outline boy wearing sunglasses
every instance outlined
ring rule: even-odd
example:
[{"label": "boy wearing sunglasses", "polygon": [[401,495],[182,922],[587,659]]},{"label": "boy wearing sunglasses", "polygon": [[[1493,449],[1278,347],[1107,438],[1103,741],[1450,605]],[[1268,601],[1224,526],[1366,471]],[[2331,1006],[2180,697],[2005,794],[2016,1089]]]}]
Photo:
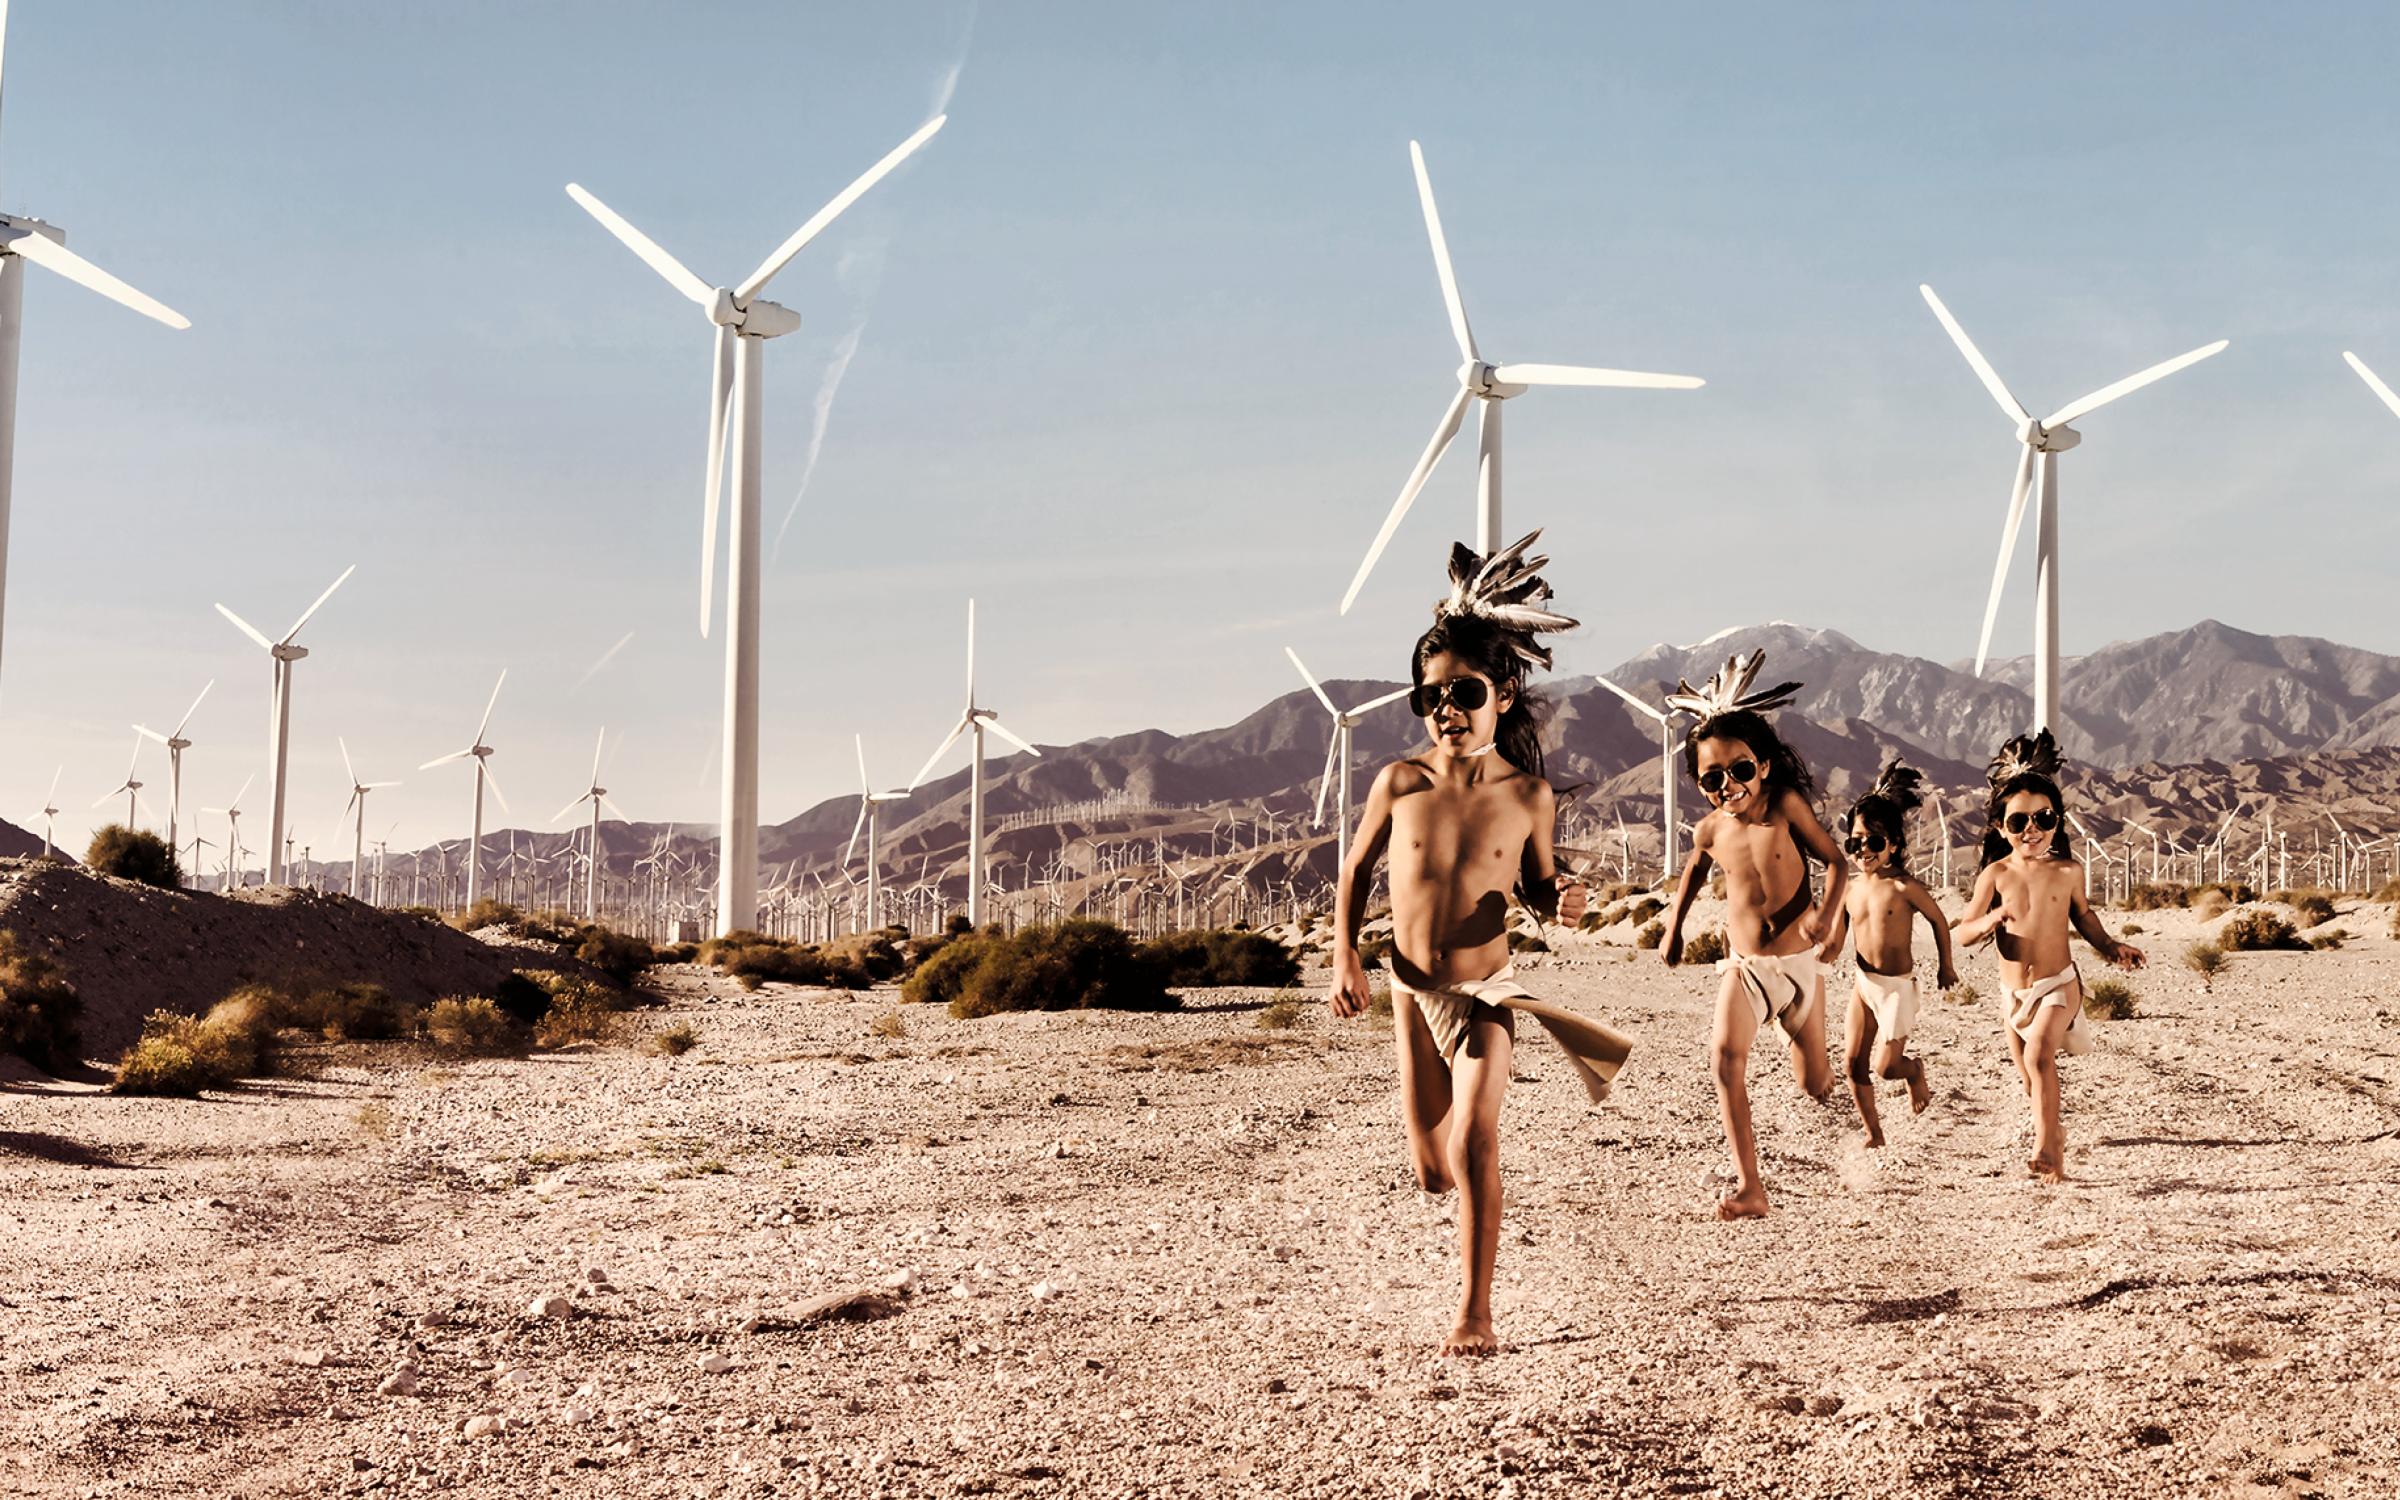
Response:
[{"label": "boy wearing sunglasses", "polygon": [[2035,1153],[2026,1165],[2030,1175],[2053,1184],[2064,1178],[2065,1143],[2056,1057],[2061,1050],[2076,1056],[2091,1050],[2083,1019],[2083,988],[2071,954],[2070,934],[2079,932],[2111,965],[2136,970],[2146,961],[2142,950],[2116,940],[2102,928],[2085,899],[2081,872],[2073,861],[2057,774],[2060,756],[2047,728],[2037,736],[2012,738],[1990,764],[1992,794],[1984,843],[1984,864],[1955,937],[1969,947],[1995,938],[2006,1002],[2008,1043],[2035,1114]]},{"label": "boy wearing sunglasses", "polygon": [[1894,760],[1886,766],[1870,791],[1852,804],[1844,820],[1844,847],[1857,868],[1827,947],[1837,955],[1846,932],[1856,933],[1857,976],[1846,1024],[1846,1069],[1870,1150],[1885,1145],[1877,1107],[1875,1077],[1906,1082],[1912,1113],[1923,1113],[1932,1098],[1924,1064],[1904,1050],[1919,1008],[1913,949],[1914,922],[1921,916],[1934,930],[1939,956],[1938,983],[1945,991],[1956,984],[1948,921],[1928,891],[1906,870],[1907,815],[1921,804],[1921,773]]},{"label": "boy wearing sunglasses", "polygon": [[1460,1187],[1461,1299],[1443,1354],[1482,1355],[1497,1352],[1492,1293],[1502,1199],[1496,1123],[1511,1074],[1515,1012],[1529,1012],[1559,1041],[1594,1100],[1602,1096],[1630,1049],[1627,1040],[1587,1017],[1533,1000],[1513,975],[1508,940],[1508,901],[1513,891],[1540,917],[1577,921],[1585,899],[1580,886],[1557,875],[1553,857],[1554,793],[1545,779],[1538,725],[1524,685],[1528,667],[1551,662],[1535,634],[1577,623],[1541,607],[1549,592],[1536,575],[1546,558],[1524,558],[1530,536],[1486,560],[1462,545],[1452,550],[1452,593],[1413,652],[1411,708],[1426,725],[1429,747],[1381,769],[1367,798],[1339,883],[1331,1009],[1338,1018],[1363,1014],[1372,1000],[1356,946],[1377,861],[1390,851],[1393,1015],[1404,1121],[1417,1184],[1430,1193]]},{"label": "boy wearing sunglasses", "polygon": [[[1845,885],[1845,866],[1810,805],[1816,786],[1807,768],[1763,714],[1790,701],[1800,684],[1788,682],[1762,692],[1749,691],[1764,658],[1755,652],[1729,660],[1701,691],[1680,682],[1665,706],[1698,717],[1685,743],[1685,765],[1715,809],[1693,828],[1693,852],[1678,886],[1662,949],[1668,966],[1682,961],[1682,923],[1714,866],[1724,869],[1729,957],[1718,963],[1720,985],[1712,1037],[1712,1064],[1722,1117],[1739,1176],[1735,1190],[1715,1206],[1721,1219],[1763,1217],[1769,1206],[1759,1168],[1745,1076],[1752,1043],[1771,1021],[1786,1034],[1796,1077],[1806,1095],[1822,1103],[1833,1091],[1825,1041],[1822,960]],[[1813,858],[1829,869],[1824,897],[1813,902],[1808,865]]]}]

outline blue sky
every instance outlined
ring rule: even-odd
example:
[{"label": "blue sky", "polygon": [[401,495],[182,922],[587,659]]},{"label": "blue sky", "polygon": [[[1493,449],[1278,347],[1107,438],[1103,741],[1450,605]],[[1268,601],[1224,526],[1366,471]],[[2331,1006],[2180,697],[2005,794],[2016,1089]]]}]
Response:
[{"label": "blue sky", "polygon": [[[511,669],[491,738],[519,825],[541,821],[580,789],[597,727],[624,731],[607,780],[634,817],[711,819],[722,650],[694,629],[708,328],[562,194],[577,179],[712,281],[731,281],[930,112],[962,57],[948,128],[774,283],[807,326],[767,348],[767,532],[792,504],[827,367],[854,342],[807,495],[766,575],[764,813],[774,821],[853,787],[853,730],[885,781],[909,774],[956,716],[965,597],[980,599],[984,697],[1035,740],[1224,723],[1292,686],[1286,642],[1326,676],[1395,676],[1473,507],[1469,441],[1438,472],[1351,617],[1332,607],[1451,390],[1455,363],[1410,182],[1405,143],[1423,140],[1476,331],[1489,356],[1694,372],[1703,392],[1535,391],[1509,407],[1509,523],[1546,526],[1560,603],[1588,623],[1560,654],[1570,673],[1735,623],[1787,617],[1947,661],[1971,654],[2015,452],[2010,432],[1915,294],[1929,280],[2037,412],[2215,337],[2232,350],[2088,419],[2063,472],[2066,649],[2220,619],[2399,653],[2400,426],[2339,363],[2344,347],[2400,378],[2400,120],[2389,88],[2400,22],[2384,7],[1419,6],[304,4],[15,0],[0,135],[0,206],[62,223],[73,246],[195,320],[174,334],[37,272],[26,297],[0,744],[0,805],[25,825],[61,761],[62,838],[78,848],[130,748],[130,720],[168,721],[214,676],[187,761],[187,804],[219,802],[263,762],[267,663],[209,605],[278,631],[348,563],[360,571],[309,628],[295,696],[293,824],[323,853],[344,791],[334,736],[346,735],[404,844],[463,831],[467,773],[413,768],[465,741],[496,671]],[[2030,557],[2015,572],[1995,648],[2030,647]],[[577,680],[627,630],[635,639],[599,677]]]}]

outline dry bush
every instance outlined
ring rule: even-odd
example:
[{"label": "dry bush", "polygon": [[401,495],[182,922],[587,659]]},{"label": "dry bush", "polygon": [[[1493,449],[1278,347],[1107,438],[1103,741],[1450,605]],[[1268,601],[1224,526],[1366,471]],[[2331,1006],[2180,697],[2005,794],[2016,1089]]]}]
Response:
[{"label": "dry bush", "polygon": [[1713,964],[1727,958],[1729,951],[1726,940],[1721,930],[1709,929],[1694,936],[1687,941],[1683,954],[1684,962],[1692,964]]},{"label": "dry bush", "polygon": [[82,1013],[80,997],[53,962],[27,948],[14,931],[0,930],[0,1053],[14,1054],[49,1072],[75,1059],[80,1043],[79,1024]]},{"label": "dry bush", "polygon": [[822,947],[827,963],[837,969],[855,968],[864,974],[870,983],[897,979],[908,966],[901,945],[908,939],[904,929],[887,927],[871,931],[845,935]]},{"label": "dry bush", "polygon": [[1639,927],[1657,917],[1666,909],[1666,901],[1646,896],[1633,902],[1628,909],[1609,918],[1609,922],[1623,921]]},{"label": "dry bush", "polygon": [[514,932],[524,920],[521,911],[511,904],[485,896],[464,911],[449,918],[449,924],[463,932],[472,932],[494,926],[506,927]]},{"label": "dry bush", "polygon": [[1361,939],[1357,947],[1361,967],[1370,969],[1384,966],[1394,950],[1394,941],[1388,934]]},{"label": "dry bush", "polygon": [[906,1038],[908,1032],[906,1019],[898,1009],[878,1014],[871,1023],[871,1030],[875,1036],[890,1039]]},{"label": "dry bush", "polygon": [[2371,894],[2368,899],[2375,902],[2400,903],[2400,876],[2390,879]]},{"label": "dry bush", "polygon": [[598,1043],[612,1040],[618,1029],[617,1008],[608,993],[596,985],[568,980],[554,988],[552,1002],[533,1030],[534,1042],[547,1049],[583,1042]]},{"label": "dry bush", "polygon": [[687,942],[655,947],[655,964],[688,964],[696,961],[699,944]]},{"label": "dry bush", "polygon": [[2335,928],[2313,934],[2306,939],[2310,949],[2319,951],[2341,948],[2349,935],[2345,929]]},{"label": "dry bush", "polygon": [[1166,988],[1161,968],[1112,923],[1083,919],[1027,927],[1012,935],[989,930],[957,938],[904,985],[903,997],[916,1002],[943,1001],[953,1015],[965,1019],[1007,1011],[1096,1008],[1154,1010],[1177,1008],[1181,1001]]},{"label": "dry bush", "polygon": [[2201,921],[2212,921],[2224,915],[2233,906],[2233,898],[2221,888],[2210,886],[2196,889],[2189,904],[2191,909]]},{"label": "dry bush", "polygon": [[195,1053],[164,1031],[154,1032],[146,1024],[144,1034],[122,1057],[111,1092],[144,1096],[194,1098],[205,1088],[223,1086],[202,1065]]},{"label": "dry bush", "polygon": [[2299,950],[2304,948],[2291,923],[2280,916],[2263,909],[2251,909],[2237,914],[2228,920],[2218,933],[2217,942],[2230,951]]},{"label": "dry bush", "polygon": [[2297,925],[2302,928],[2314,927],[2332,919],[2336,914],[2332,893],[2316,888],[2301,888],[2274,892],[2268,899],[2293,909],[2301,919]]},{"label": "dry bush", "polygon": [[92,872],[161,888],[176,889],[180,884],[180,872],[174,854],[156,834],[133,830],[117,824],[108,824],[97,831],[88,845],[85,863]]},{"label": "dry bush", "polygon": [[2137,1012],[2136,998],[2129,986],[2122,981],[2112,977],[2099,979],[2086,990],[2083,1010],[2088,1017],[2107,1020],[2126,1020],[2134,1018]]},{"label": "dry bush", "polygon": [[420,1017],[417,1008],[399,1000],[377,983],[353,982],[313,991],[296,999],[269,989],[264,992],[273,998],[279,1023],[317,1033],[327,1041],[399,1039],[413,1033]]},{"label": "dry bush", "polygon": [[273,1071],[274,1035],[278,1023],[273,992],[256,986],[237,991],[199,1018],[158,1010],[145,1019],[139,1039],[121,1061],[113,1092],[194,1098],[204,1089],[225,1089],[242,1079]]},{"label": "dry bush", "polygon": [[2142,924],[2131,922],[2127,922],[2120,925],[2119,932],[2125,935],[2139,935],[2146,931]]},{"label": "dry bush", "polygon": [[1284,989],[1269,999],[1256,1018],[1256,1024],[1260,1029],[1287,1030],[1299,1027],[1305,1018],[1306,1003],[1297,989]]},{"label": "dry bush", "polygon": [[2191,944],[2184,952],[2184,964],[2201,977],[2205,990],[2212,990],[2214,977],[2224,969],[2228,961],[2225,951],[2217,942],[2203,940]]},{"label": "dry bush", "polygon": [[630,987],[645,969],[660,961],[659,951],[645,939],[595,924],[583,928],[573,954],[580,961],[605,975],[620,988]]},{"label": "dry bush", "polygon": [[1550,948],[1545,938],[1537,932],[1512,926],[1507,933],[1508,947],[1511,952],[1549,952]]},{"label": "dry bush", "polygon": [[[1141,946],[1142,956],[1159,967],[1164,984],[1176,987],[1257,987],[1289,985],[1297,980],[1299,969],[1295,954],[1274,940],[1255,933],[1226,930],[1187,930],[1168,934]],[[1378,939],[1382,952],[1389,953],[1390,939]],[[1368,944],[1361,943],[1362,964]]]},{"label": "dry bush", "polygon": [[516,1029],[509,1019],[490,998],[449,997],[437,1001],[426,1013],[424,1023],[429,1040],[439,1049],[458,1056],[493,1056],[510,1054],[519,1049]]},{"label": "dry bush", "polygon": [[2239,880],[2223,880],[2204,883],[2192,888],[2195,903],[2202,893],[2213,892],[2224,897],[2227,902],[2236,905],[2251,903],[2258,899],[2258,892],[2248,882]]},{"label": "dry bush", "polygon": [[699,1046],[700,1038],[696,1028],[687,1022],[679,1022],[654,1034],[651,1040],[652,1049],[668,1057],[681,1057]]},{"label": "dry bush", "polygon": [[[737,931],[702,944],[697,951],[698,961],[715,965],[750,991],[766,983],[785,983],[807,987],[868,989],[873,981],[862,959],[856,952],[835,952],[744,931]],[[893,956],[895,972],[899,964],[896,950]]]},{"label": "dry bush", "polygon": [[1947,993],[1954,1002],[1962,1004],[1974,1004],[1982,998],[1979,990],[1972,982],[1962,979]]},{"label": "dry bush", "polygon": [[1370,990],[1370,996],[1368,1014],[1376,1019],[1389,1021],[1393,1012],[1393,1001],[1392,992],[1388,987]]},{"label": "dry bush", "polygon": [[1636,946],[1642,949],[1651,950],[1657,949],[1664,940],[1665,932],[1664,923],[1653,919],[1640,929],[1635,938]]},{"label": "dry bush", "polygon": [[537,1023],[550,1010],[554,997],[551,988],[533,973],[520,970],[505,975],[495,986],[491,1000],[500,1011],[517,1024],[529,1027]]},{"label": "dry bush", "polygon": [[1171,1043],[1121,1044],[1110,1048],[1105,1059],[1117,1071],[1164,1071],[1206,1074],[1224,1066],[1266,1065],[1306,1051],[1310,1045],[1303,1039],[1272,1035],[1256,1037],[1214,1037]]},{"label": "dry bush", "polygon": [[2125,908],[2136,911],[2181,908],[2188,905],[2190,897],[2186,888],[2178,885],[2148,884],[2136,884],[2131,888],[2123,904]]}]

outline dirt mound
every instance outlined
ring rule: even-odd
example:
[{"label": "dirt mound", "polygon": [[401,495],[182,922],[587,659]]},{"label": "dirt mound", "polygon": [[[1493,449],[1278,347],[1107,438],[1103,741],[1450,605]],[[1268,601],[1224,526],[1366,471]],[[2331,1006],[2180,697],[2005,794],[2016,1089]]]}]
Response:
[{"label": "dirt mound", "polygon": [[157,1008],[197,1014],[241,984],[265,981],[332,983],[356,980],[378,982],[401,1000],[422,1004],[450,994],[485,994],[512,969],[584,969],[540,945],[490,944],[429,919],[384,911],[341,896],[288,887],[236,891],[229,895],[157,889],[38,859],[0,859],[0,926],[60,964],[84,1003],[83,1052],[92,1059],[112,1060],[136,1037],[143,1017]]}]

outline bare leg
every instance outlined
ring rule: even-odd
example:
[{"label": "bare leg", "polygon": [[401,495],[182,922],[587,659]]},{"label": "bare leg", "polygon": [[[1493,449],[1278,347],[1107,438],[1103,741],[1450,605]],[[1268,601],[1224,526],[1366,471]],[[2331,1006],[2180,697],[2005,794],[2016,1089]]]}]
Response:
[{"label": "bare leg", "polygon": [[1754,1131],[1746,1091],[1746,1074],[1750,1049],[1758,1028],[1751,999],[1738,973],[1727,973],[1721,986],[1712,1038],[1712,1063],[1723,1121],[1738,1173],[1736,1192],[1718,1201],[1717,1214],[1723,1219],[1765,1216],[1769,1206],[1757,1165]]},{"label": "bare leg", "polygon": [[1483,1355],[1498,1352],[1490,1302],[1503,1201],[1498,1144],[1499,1115],[1511,1074],[1513,1041],[1506,1019],[1477,1016],[1457,1056],[1455,1082],[1459,1108],[1451,1126],[1447,1157],[1450,1174],[1461,1185],[1460,1242],[1463,1275],[1462,1294],[1456,1322],[1442,1346],[1442,1354]]},{"label": "bare leg", "polygon": [[1855,991],[1849,1001],[1846,1046],[1846,1069],[1852,1092],[1864,1126],[1864,1143],[1870,1149],[1883,1147],[1885,1140],[1880,1124],[1870,1059],[1878,1026],[1872,1012]]},{"label": "bare leg", "polygon": [[1905,1081],[1909,1090],[1913,1113],[1921,1113],[1929,1106],[1931,1095],[1923,1062],[1905,1053],[1906,1038],[1896,1038],[1885,1043],[1878,1060],[1878,1072],[1883,1079]]},{"label": "bare leg", "polygon": [[1826,1008],[1822,976],[1814,981],[1814,991],[1807,1002],[1808,1012],[1799,1034],[1790,1039],[1790,1050],[1796,1079],[1809,1097],[1821,1103],[1829,1099],[1833,1090],[1833,1080],[1826,1043]]},{"label": "bare leg", "polygon": [[1404,1121],[1416,1181],[1421,1190],[1434,1194],[1447,1193],[1454,1184],[1446,1160],[1446,1124],[1452,1108],[1452,1077],[1415,999],[1404,993],[1394,993],[1393,1015]]},{"label": "bare leg", "polygon": [[2036,1119],[2034,1156],[2028,1164],[2030,1174],[2053,1184],[2064,1179],[2065,1142],[2056,1055],[2076,1012],[2068,1006],[2080,1007],[2083,998],[2080,983],[2060,991],[2068,1005],[2045,1005],[2037,1015],[2025,1053]]}]

